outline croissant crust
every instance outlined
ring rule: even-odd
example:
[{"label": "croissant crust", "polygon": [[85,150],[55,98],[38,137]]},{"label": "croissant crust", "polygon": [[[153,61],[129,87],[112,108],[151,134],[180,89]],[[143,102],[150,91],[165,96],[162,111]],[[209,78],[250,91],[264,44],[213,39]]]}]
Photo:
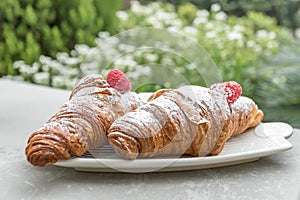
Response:
[{"label": "croissant crust", "polygon": [[82,79],[73,90],[68,101],[60,108],[58,112],[51,117],[40,129],[32,133],[28,140],[25,152],[28,160],[31,164],[38,166],[43,166],[49,163],[54,163],[58,160],[64,160],[68,159],[72,156],[79,156],[86,152],[88,149],[93,148],[100,147],[107,143],[106,133],[113,121],[122,115],[134,109],[143,103],[142,99],[139,98],[136,93],[120,94],[117,90],[110,88],[106,81],[99,75],[91,75]]},{"label": "croissant crust", "polygon": [[111,126],[107,135],[109,141],[117,153],[122,157],[128,159],[134,159],[138,157],[150,157],[163,154],[174,155],[183,155],[200,156],[215,155],[219,154],[222,150],[226,141],[231,137],[241,133],[247,129],[257,125],[263,118],[263,113],[252,100],[246,97],[241,97],[234,104],[229,107],[224,96],[202,87],[196,86],[185,86],[176,90],[159,90],[150,97],[147,103],[117,119]]}]

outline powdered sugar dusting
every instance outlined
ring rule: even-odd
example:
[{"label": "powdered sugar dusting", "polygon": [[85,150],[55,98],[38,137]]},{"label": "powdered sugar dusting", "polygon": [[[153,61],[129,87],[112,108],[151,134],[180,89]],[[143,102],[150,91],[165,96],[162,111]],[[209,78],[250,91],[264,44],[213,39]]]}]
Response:
[{"label": "powdered sugar dusting", "polygon": [[227,118],[231,115],[230,109],[228,105],[227,106],[226,99],[224,89],[220,88],[215,90],[211,90],[208,88],[203,87],[199,86],[195,86],[189,85],[191,86],[184,86],[179,88],[178,90],[186,96],[193,100],[194,101],[203,108],[207,110],[207,111],[220,110],[215,106],[219,105],[218,106],[222,111],[223,114],[224,112],[224,117]]},{"label": "powdered sugar dusting", "polygon": [[[115,122],[111,127],[109,134],[115,131],[132,136],[138,140],[141,146],[140,150],[146,149],[152,152],[139,152],[146,156],[164,153],[183,153],[186,151],[192,155],[204,156],[209,155],[219,141],[221,133],[223,138],[227,136],[226,128],[230,127],[230,120],[238,120],[237,123],[253,109],[254,101],[243,96],[230,107],[227,102],[227,98],[230,94],[225,91],[222,85],[219,86],[213,89],[196,86],[184,86],[175,90],[169,89],[157,91],[147,103],[119,118]],[[200,125],[204,122],[205,126]],[[129,94],[128,98],[132,98]],[[194,144],[193,147],[189,145]],[[135,95],[133,98],[137,98]],[[168,121],[168,124],[164,124]]]},{"label": "powdered sugar dusting", "polygon": [[243,96],[241,96],[236,102],[231,105],[232,113],[234,115],[240,112],[242,112],[248,115],[249,114],[250,114],[253,107],[257,107],[256,106],[255,102],[251,99],[247,97]]},{"label": "powdered sugar dusting", "polygon": [[210,125],[200,149],[199,150],[199,156],[206,156],[211,150],[214,146],[218,140],[221,134],[223,129],[224,121],[231,118],[231,111],[227,103],[226,98],[224,94],[224,90],[219,91],[217,90],[211,90],[211,89],[198,86],[184,86],[178,89],[186,96],[187,96],[197,103],[203,110],[200,114],[204,118],[208,121]]}]

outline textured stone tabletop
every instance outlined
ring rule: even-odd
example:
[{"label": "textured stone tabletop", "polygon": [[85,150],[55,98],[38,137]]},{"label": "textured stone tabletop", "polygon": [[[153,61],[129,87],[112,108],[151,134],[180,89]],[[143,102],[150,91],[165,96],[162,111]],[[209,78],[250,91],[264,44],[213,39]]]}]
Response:
[{"label": "textured stone tabletop", "polygon": [[260,199],[264,200],[275,199],[296,200],[300,199],[300,130],[295,128],[293,136],[288,140],[295,146],[290,150],[274,155],[265,157],[252,163],[220,168],[180,172],[135,174],[113,173],[92,173],[78,172],[72,169],[54,166],[48,166],[44,168],[33,167],[26,161],[24,150],[29,134],[34,130],[40,127],[67,99],[70,92],[0,79],[0,189],[1,199],[104,199],[213,199]]}]

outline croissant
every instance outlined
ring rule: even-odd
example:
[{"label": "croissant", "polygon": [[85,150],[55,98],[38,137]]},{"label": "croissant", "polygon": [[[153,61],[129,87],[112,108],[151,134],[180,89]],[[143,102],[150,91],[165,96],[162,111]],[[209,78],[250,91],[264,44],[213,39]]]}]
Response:
[{"label": "croissant", "polygon": [[215,90],[198,86],[185,86],[178,89],[165,89],[155,92],[149,99],[147,103],[130,112],[118,118],[111,126],[107,133],[109,142],[120,156],[126,159],[134,159],[138,157],[152,157],[158,155],[179,155],[202,156],[215,155],[219,154],[222,150],[226,141],[231,137],[241,133],[248,128],[255,126],[263,120],[263,113],[251,99],[246,97],[241,97],[231,105],[229,105],[225,95]]},{"label": "croissant", "polygon": [[117,90],[113,88],[99,75],[90,75],[83,78],[77,85],[72,92],[68,101],[60,108],[58,112],[51,117],[40,129],[32,133],[28,140],[26,151],[27,160],[33,165],[38,166],[44,166],[48,163],[54,163],[58,160],[64,160],[68,159],[72,156],[80,156],[91,148],[100,147],[107,143],[106,133],[110,126],[114,120],[144,103],[143,99],[133,92],[129,92],[122,94]]}]

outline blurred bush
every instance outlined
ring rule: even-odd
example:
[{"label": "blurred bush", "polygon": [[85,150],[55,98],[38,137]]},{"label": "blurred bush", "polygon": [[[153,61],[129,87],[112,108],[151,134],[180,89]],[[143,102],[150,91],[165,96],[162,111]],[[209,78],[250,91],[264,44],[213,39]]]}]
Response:
[{"label": "blurred bush", "polygon": [[[213,4],[209,10],[197,9],[193,4],[189,3],[178,6],[176,11],[172,5],[159,2],[152,3],[142,6],[134,0],[130,10],[126,11],[120,11],[117,13],[120,18],[120,26],[125,30],[137,27],[148,27],[165,28],[182,33],[194,39],[206,49],[218,67],[224,80],[235,80],[241,83],[245,89],[243,94],[251,96],[253,93],[255,82],[258,81],[255,77],[263,62],[277,53],[282,45],[289,45],[294,40],[290,31],[277,25],[275,19],[267,16],[265,14],[256,12],[248,12],[246,16],[241,17],[229,16],[221,10],[220,4]],[[175,62],[170,65],[177,66],[184,75],[189,77],[192,84],[198,84],[197,77],[190,73],[186,63]]]},{"label": "blurred bush", "polygon": [[[243,85],[243,94],[252,97],[264,111],[266,115],[265,121],[288,121],[299,128],[300,90],[299,86],[300,78],[299,57],[300,53],[299,44],[295,44],[290,30],[277,25],[276,19],[259,12],[248,12],[246,16],[239,17],[227,15],[219,4],[213,4],[209,10],[199,9],[189,2],[176,8],[172,5],[159,2],[154,2],[143,6],[138,1],[133,1],[130,9],[116,12],[119,20],[118,32],[124,31],[139,27],[152,27],[179,33],[184,35],[199,43],[209,54],[221,72],[223,80],[235,80]],[[183,57],[159,50],[169,48],[160,40],[155,40],[155,35],[150,35],[152,40],[142,40],[146,44],[154,39],[153,46],[158,48],[138,49],[133,45],[126,44],[126,38],[122,40],[111,36],[108,32],[100,32],[95,40],[96,47],[84,44],[79,44],[69,53],[58,53],[55,58],[43,55],[30,66],[23,61],[14,62],[14,68],[21,73],[13,78],[58,88],[72,89],[75,83],[85,74],[98,73],[106,73],[108,69],[106,64],[111,63],[111,67],[118,68],[126,72],[132,83],[143,83],[148,80],[154,65],[158,67],[167,66],[189,80],[189,84],[203,85],[199,72],[195,72],[190,62]],[[180,41],[167,40],[170,46],[182,45],[181,49],[185,49],[194,57],[200,56],[191,50],[189,45]],[[157,75],[159,83],[165,87],[170,87],[170,82],[161,74]],[[137,91],[152,91],[158,89],[157,85],[148,86],[137,88]],[[139,35],[131,35],[134,39],[139,40]],[[176,51],[177,54],[183,53]]]},{"label": "blurred bush", "polygon": [[95,37],[99,31],[106,30],[112,33],[116,33],[117,29],[117,19],[114,14],[121,6],[121,0],[116,0],[112,4],[110,0],[91,0],[87,1],[77,0],[62,0],[58,1],[38,0],[0,0],[0,7],[0,77],[7,74],[14,75],[19,73],[12,66],[13,61],[18,60],[24,60],[25,63],[30,64],[39,59],[40,55],[55,57],[57,52],[63,51],[66,52],[74,48],[74,44],[83,43],[93,46]]},{"label": "blurred bush", "polygon": [[299,128],[300,126],[299,121],[300,123],[300,87],[299,83],[300,79],[300,50],[299,46],[291,46],[280,49],[282,50],[279,53],[270,59],[268,61],[256,74],[255,78],[259,80],[254,87],[252,96],[264,111],[266,113],[265,120],[268,121],[283,121],[288,122]]},{"label": "blurred bush", "polygon": [[[144,6],[133,0],[130,10],[122,11],[118,11],[117,15],[119,19],[119,31],[140,27],[166,28],[167,30],[179,32],[191,38],[199,43],[209,54],[218,67],[222,75],[223,80],[234,80],[241,83],[245,89],[243,93],[251,96],[253,94],[256,72],[263,61],[277,52],[281,43],[288,43],[291,39],[291,35],[289,31],[276,25],[276,20],[261,13],[249,12],[247,16],[243,17],[227,16],[221,9],[220,4],[213,4],[210,12],[206,10],[197,9],[193,4],[186,4],[181,6],[176,10],[173,5],[156,2]],[[101,72],[105,66],[102,63],[104,58],[109,58],[113,60],[126,49],[135,49],[135,47],[122,44],[122,41],[113,41],[105,46],[105,49],[93,48],[88,45],[76,45],[74,50],[70,55],[66,53],[59,53],[55,59],[46,56],[42,56],[32,65],[28,65],[23,61],[17,62],[13,65],[21,74],[20,78],[24,80],[37,83],[51,86],[71,89],[75,81],[85,74]],[[191,84],[201,85],[201,79],[198,72],[193,73],[190,63],[183,59],[162,51],[154,50],[142,52],[137,51],[119,58],[114,67],[127,71],[135,70],[134,66],[141,65],[146,65],[150,62],[172,67],[184,76],[188,78]],[[102,41],[110,37],[110,34],[101,32],[95,42],[100,46]],[[170,41],[170,46],[179,45],[185,46],[177,41]],[[131,80],[134,82],[141,78],[138,72]],[[141,76],[144,76],[143,71]]]},{"label": "blurred bush", "polygon": [[[276,18],[279,24],[289,28],[295,29],[300,26],[300,0],[273,0],[269,1],[263,0],[199,0],[162,0],[162,2],[166,2],[171,3],[176,6],[183,5],[189,2],[195,5],[201,9],[210,9],[212,4],[217,3],[221,5],[223,11],[229,15],[244,16],[250,11],[263,12],[268,15]],[[140,2],[148,2],[142,0]]]}]

